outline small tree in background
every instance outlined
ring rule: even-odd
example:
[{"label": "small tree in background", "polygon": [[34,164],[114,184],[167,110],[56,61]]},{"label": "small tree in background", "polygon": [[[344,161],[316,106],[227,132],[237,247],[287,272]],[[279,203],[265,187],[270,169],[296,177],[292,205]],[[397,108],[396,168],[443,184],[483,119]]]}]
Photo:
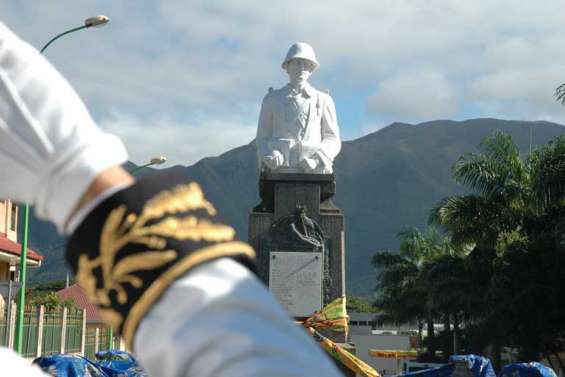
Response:
[{"label": "small tree in background", "polygon": [[563,84],[562,84],[555,89],[555,93],[554,94],[556,98],[556,100],[561,102],[561,103],[565,105],[565,83]]}]

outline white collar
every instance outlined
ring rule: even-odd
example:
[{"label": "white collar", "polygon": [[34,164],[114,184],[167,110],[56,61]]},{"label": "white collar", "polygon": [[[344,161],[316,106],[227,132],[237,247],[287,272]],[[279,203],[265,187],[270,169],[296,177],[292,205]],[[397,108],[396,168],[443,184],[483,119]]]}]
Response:
[{"label": "white collar", "polygon": [[289,83],[285,86],[285,87],[290,95],[294,95],[300,93],[305,94],[305,96],[309,97],[313,97],[315,94],[315,89],[308,83],[306,83],[303,89],[299,90],[295,88]]}]

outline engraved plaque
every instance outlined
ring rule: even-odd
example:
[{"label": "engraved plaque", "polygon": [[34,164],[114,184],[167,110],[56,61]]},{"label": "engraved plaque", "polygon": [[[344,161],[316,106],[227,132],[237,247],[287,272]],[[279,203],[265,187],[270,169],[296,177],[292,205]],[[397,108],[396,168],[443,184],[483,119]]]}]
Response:
[{"label": "engraved plaque", "polygon": [[323,253],[270,251],[269,270],[269,289],[291,316],[296,317],[307,317],[322,307],[322,287],[323,265]]}]

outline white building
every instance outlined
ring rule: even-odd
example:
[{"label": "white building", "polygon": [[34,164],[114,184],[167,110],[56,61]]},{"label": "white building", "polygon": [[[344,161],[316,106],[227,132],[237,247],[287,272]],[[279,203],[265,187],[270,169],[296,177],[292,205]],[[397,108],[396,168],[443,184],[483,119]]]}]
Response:
[{"label": "white building", "polygon": [[369,350],[373,349],[384,350],[396,350],[407,351],[416,349],[418,346],[418,341],[417,326],[396,326],[385,323],[382,319],[382,314],[378,313],[363,313],[349,312],[349,326],[350,342],[354,344],[356,349],[356,355],[379,372],[383,376],[396,374],[398,368],[402,367],[403,360],[398,361],[393,358],[375,358],[369,355]]}]

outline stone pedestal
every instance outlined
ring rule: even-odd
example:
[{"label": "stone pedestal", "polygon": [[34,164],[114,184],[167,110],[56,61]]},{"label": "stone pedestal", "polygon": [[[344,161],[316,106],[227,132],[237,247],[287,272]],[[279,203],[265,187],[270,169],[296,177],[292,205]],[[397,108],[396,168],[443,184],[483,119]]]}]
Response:
[{"label": "stone pedestal", "polygon": [[[335,179],[334,175],[316,174],[284,174],[268,173],[262,175],[259,185],[262,202],[254,208],[250,215],[249,228],[249,243],[257,250],[259,276],[268,286],[270,281],[270,273],[272,269],[271,258],[281,255],[293,260],[291,253],[315,253],[313,261],[320,257],[323,265],[320,274],[322,289],[321,306],[325,305],[334,299],[345,295],[344,217],[340,210],[333,205],[332,198],[335,192]],[[328,336],[334,341],[346,342],[346,335],[335,333]],[[311,278],[318,279],[314,264],[310,266],[311,271],[306,271]],[[303,297],[305,301],[312,302],[316,297]],[[299,277],[299,284],[305,282],[304,277]],[[289,274],[299,274],[301,271],[289,271]],[[312,313],[303,313],[299,318]],[[277,285],[278,290],[285,289]],[[280,274],[279,266],[276,273]],[[293,259],[299,260],[298,255]],[[290,291],[288,297],[292,297]]]}]

